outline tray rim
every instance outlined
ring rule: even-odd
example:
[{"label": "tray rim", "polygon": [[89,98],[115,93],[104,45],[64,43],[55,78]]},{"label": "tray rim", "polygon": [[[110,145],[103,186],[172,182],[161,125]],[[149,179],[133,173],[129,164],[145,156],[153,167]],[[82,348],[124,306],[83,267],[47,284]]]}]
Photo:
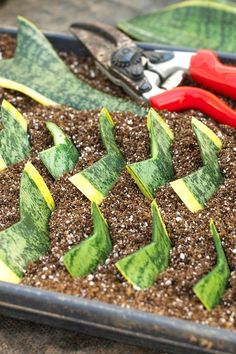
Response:
[{"label": "tray rim", "polygon": [[[0,308],[1,313],[11,317],[23,318],[29,320],[39,322],[89,333],[142,346],[167,350],[171,353],[189,353],[190,349],[194,353],[236,353],[236,333],[228,330],[197,323],[192,321],[179,319],[174,317],[164,316],[134,309],[124,308],[120,306],[98,301],[27,286],[0,282]],[[73,51],[82,56],[88,53],[71,34],[52,32],[43,32],[58,50]],[[179,48],[148,43],[138,42],[140,47],[150,50],[157,49],[187,51],[196,51],[191,48]],[[17,28],[11,27],[0,28],[0,33],[5,33],[17,36]],[[217,52],[220,59],[236,60],[236,54]]]}]

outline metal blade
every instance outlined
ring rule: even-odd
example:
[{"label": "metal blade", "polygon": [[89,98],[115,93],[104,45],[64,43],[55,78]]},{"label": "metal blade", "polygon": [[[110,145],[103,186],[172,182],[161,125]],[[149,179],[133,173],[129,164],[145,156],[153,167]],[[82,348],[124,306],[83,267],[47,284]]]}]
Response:
[{"label": "metal blade", "polygon": [[81,41],[95,59],[100,70],[115,84],[120,86],[130,95],[136,99],[143,100],[142,93],[151,89],[151,86],[144,74],[142,60],[142,51],[137,46],[134,41],[112,26],[106,24],[94,22],[85,22],[72,24],[70,28],[72,33]]},{"label": "metal blade", "polygon": [[128,37],[124,34],[112,26],[105,24],[97,22],[83,22],[79,23],[75,23],[70,26],[71,31],[83,44],[88,50],[92,56],[104,66],[110,65],[111,54],[116,50],[123,47],[132,47],[136,46],[134,42]]}]

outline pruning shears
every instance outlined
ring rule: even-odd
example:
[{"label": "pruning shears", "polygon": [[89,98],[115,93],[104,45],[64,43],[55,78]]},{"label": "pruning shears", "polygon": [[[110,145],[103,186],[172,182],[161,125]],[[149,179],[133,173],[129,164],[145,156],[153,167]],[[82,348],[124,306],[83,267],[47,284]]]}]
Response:
[{"label": "pruning shears", "polygon": [[207,50],[200,50],[196,52],[168,51],[158,50],[150,51],[139,48],[134,41],[120,31],[109,25],[101,23],[94,23],[87,22],[83,23],[75,23],[71,25],[71,31],[83,44],[94,58],[101,71],[114,83],[120,86],[131,96],[139,100],[148,102],[151,107],[159,110],[166,109],[170,111],[183,111],[187,109],[197,109],[210,116],[219,122],[236,128],[236,112],[222,100],[212,93],[204,89],[187,86],[181,86],[177,87],[182,81],[185,74],[188,73],[193,80],[205,87],[231,98],[236,99],[236,67],[225,65],[220,62],[217,56],[213,51]]}]

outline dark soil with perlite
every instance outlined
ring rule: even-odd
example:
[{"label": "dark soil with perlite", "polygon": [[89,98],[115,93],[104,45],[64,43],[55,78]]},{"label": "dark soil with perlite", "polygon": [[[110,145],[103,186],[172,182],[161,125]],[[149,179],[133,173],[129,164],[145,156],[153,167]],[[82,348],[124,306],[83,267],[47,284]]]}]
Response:
[{"label": "dark soil with perlite", "polygon": [[[49,252],[37,262],[29,266],[23,280],[24,284],[98,300],[127,307],[140,309],[150,312],[182,318],[234,330],[236,329],[235,315],[236,287],[236,227],[235,223],[236,205],[236,131],[232,128],[219,125],[199,112],[190,111],[180,114],[165,112],[160,112],[176,136],[172,148],[176,178],[182,177],[198,169],[202,163],[197,143],[191,128],[191,117],[194,115],[212,129],[223,142],[223,148],[219,155],[219,161],[225,180],[203,211],[193,214],[184,205],[169,185],[160,188],[156,195],[156,200],[159,206],[172,243],[171,260],[168,269],[160,275],[153,286],[146,290],[135,289],[124,280],[114,265],[117,260],[139,249],[151,241],[151,224],[150,203],[143,195],[129,174],[125,170],[116,185],[102,204],[101,209],[109,225],[113,248],[104,265],[98,267],[95,272],[81,279],[72,279],[61,262],[61,257],[68,249],[90,235],[92,228],[90,202],[68,181],[68,177],[90,165],[103,156],[105,152],[100,138],[98,124],[98,111],[76,111],[70,108],[58,108],[44,107],[16,92],[1,89],[0,94],[18,108],[29,123],[29,130],[32,148],[30,160],[43,176],[56,202],[56,208],[50,220],[50,230],[51,246]],[[206,311],[193,293],[192,288],[201,277],[212,269],[216,260],[216,255],[212,236],[209,229],[209,219],[214,218],[231,271],[229,284],[221,302],[214,310]],[[81,153],[81,157],[73,171],[55,182],[38,158],[38,153],[52,145],[52,139],[44,124],[46,120],[54,121],[69,135]],[[150,142],[146,125],[146,120],[129,113],[111,113],[116,124],[115,131],[116,140],[128,163],[144,160],[150,157]],[[0,230],[7,228],[19,219],[19,184],[21,173],[26,160],[7,169],[0,174]],[[122,91],[116,88],[100,75],[91,59],[85,61],[73,55],[61,54],[62,58],[78,76],[95,87],[114,94],[123,95]],[[15,41],[7,36],[0,35],[0,51],[4,57],[11,57],[15,47]]]}]

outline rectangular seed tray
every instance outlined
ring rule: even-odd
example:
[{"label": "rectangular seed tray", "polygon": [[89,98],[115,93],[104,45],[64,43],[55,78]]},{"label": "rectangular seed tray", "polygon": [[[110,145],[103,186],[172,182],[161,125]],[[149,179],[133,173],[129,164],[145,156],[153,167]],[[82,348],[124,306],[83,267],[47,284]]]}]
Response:
[{"label": "rectangular seed tray", "polygon": [[[153,348],[170,353],[178,354],[201,353],[236,353],[236,333],[229,331],[195,323],[190,321],[177,319],[136,310],[123,308],[98,301],[85,299],[74,296],[43,290],[37,288],[0,282],[0,314],[32,321],[103,337],[149,348]],[[70,35],[54,33],[46,33],[47,37],[57,50],[72,51],[79,55],[89,55],[82,45]],[[149,50],[159,49],[180,50],[186,50],[191,51],[191,49],[176,48],[143,43],[138,43],[140,47]],[[225,60],[236,61],[236,54],[219,53],[218,57]],[[6,33],[16,36],[17,29],[0,28],[1,33]]]}]

